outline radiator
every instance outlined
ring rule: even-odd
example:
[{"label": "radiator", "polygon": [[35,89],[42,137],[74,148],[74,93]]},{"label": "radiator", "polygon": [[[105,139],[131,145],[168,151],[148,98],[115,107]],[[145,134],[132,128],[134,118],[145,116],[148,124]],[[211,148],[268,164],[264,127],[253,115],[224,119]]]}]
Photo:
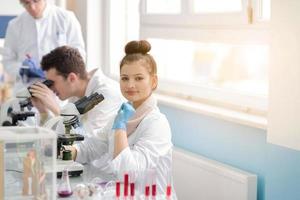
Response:
[{"label": "radiator", "polygon": [[173,175],[175,191],[179,200],[257,200],[257,177],[256,175],[210,159],[176,148],[174,148],[173,155]]}]

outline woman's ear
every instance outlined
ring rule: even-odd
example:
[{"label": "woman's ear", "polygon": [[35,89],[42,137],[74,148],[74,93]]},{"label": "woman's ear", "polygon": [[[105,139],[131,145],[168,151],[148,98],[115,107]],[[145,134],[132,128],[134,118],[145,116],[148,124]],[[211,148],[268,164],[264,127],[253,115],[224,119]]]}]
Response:
[{"label": "woman's ear", "polygon": [[158,82],[158,78],[156,74],[152,76],[152,90],[155,90],[157,88]]}]

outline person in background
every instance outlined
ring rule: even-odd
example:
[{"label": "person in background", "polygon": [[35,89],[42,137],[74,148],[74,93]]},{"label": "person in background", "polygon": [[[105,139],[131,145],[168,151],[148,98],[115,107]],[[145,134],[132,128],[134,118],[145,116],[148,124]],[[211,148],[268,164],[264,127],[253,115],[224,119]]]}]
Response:
[{"label": "person in background", "polygon": [[[73,159],[78,162],[83,163],[91,163],[106,174],[114,175],[122,179],[124,172],[136,172],[136,176],[145,175],[148,170],[154,170],[156,174],[157,194],[165,194],[167,184],[168,176],[172,167],[172,151],[171,132],[168,120],[160,111],[157,105],[157,101],[152,93],[157,87],[158,81],[156,63],[154,59],[149,53],[151,46],[149,42],[142,40],[140,41],[132,41],[128,43],[125,48],[125,55],[121,61],[120,66],[120,86],[122,94],[128,101],[121,106],[116,117],[110,120],[107,126],[93,134],[94,136],[89,138],[78,144],[65,147],[72,151]],[[146,177],[141,177],[137,180],[141,180]]]},{"label": "person in background", "polygon": [[86,70],[86,67],[83,59],[78,49],[66,46],[56,48],[49,53],[43,56],[41,63],[42,70],[44,70],[47,79],[53,81],[53,85],[49,88],[41,82],[38,82],[30,86],[29,90],[32,95],[32,102],[41,115],[42,121],[46,121],[49,117],[50,113],[57,116],[60,115],[61,109],[56,100],[56,96],[61,100],[69,100],[70,102],[74,102],[85,96],[89,96],[96,92],[104,96],[104,100],[97,105],[91,110],[81,116],[80,121],[87,130],[91,130],[103,128],[111,117],[116,114],[120,106],[124,101],[117,82],[105,76],[102,72],[100,68],[92,70],[89,74]]},{"label": "person in background", "polygon": [[4,72],[3,67],[0,61],[0,106],[1,108],[1,104],[11,97],[11,88],[9,83],[7,82],[5,82],[5,76],[6,74]]},{"label": "person in background", "polygon": [[42,56],[48,53],[55,48],[60,46],[67,45],[78,48],[83,58],[86,58],[83,39],[80,25],[74,14],[70,11],[68,11],[50,4],[45,0],[20,0],[20,2],[26,10],[21,14],[9,22],[6,34],[4,45],[3,58],[2,62],[5,70],[11,78],[16,81],[15,89],[19,88],[25,84],[26,86],[39,79],[45,78],[45,76],[39,65]]}]

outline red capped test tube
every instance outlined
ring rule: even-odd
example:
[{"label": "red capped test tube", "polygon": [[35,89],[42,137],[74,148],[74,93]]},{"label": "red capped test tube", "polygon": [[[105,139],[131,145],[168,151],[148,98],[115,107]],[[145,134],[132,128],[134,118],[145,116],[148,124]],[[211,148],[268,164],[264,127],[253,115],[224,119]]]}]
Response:
[{"label": "red capped test tube", "polygon": [[124,197],[127,197],[128,195],[129,180],[129,175],[130,174],[126,173],[124,175]]},{"label": "red capped test tube", "polygon": [[156,172],[153,168],[151,171],[150,169],[151,181],[151,191],[152,199],[155,199],[157,194],[157,190],[156,179]]},{"label": "red capped test tube", "polygon": [[172,170],[170,169],[168,170],[166,176],[167,174],[166,181],[167,179],[166,194],[166,199],[169,200],[171,199],[172,191]]},{"label": "red capped test tube", "polygon": [[119,199],[120,197],[120,181],[116,181],[116,198]]},{"label": "red capped test tube", "polygon": [[136,176],[134,171],[130,171],[129,174],[130,175],[129,178],[130,194],[131,199],[133,199],[135,195],[135,176]]}]

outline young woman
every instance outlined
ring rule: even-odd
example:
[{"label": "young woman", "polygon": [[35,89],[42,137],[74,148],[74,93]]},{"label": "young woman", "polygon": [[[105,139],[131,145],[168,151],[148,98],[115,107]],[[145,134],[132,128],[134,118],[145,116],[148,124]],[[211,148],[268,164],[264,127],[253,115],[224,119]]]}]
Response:
[{"label": "young woman", "polygon": [[74,152],[75,160],[82,163],[86,163],[91,162],[106,173],[117,175],[122,178],[124,172],[147,172],[147,170],[155,170],[157,194],[164,194],[166,190],[167,182],[169,178],[172,162],[172,150],[171,133],[168,121],[158,108],[156,100],[151,92],[156,89],[158,83],[156,63],[152,56],[148,53],[152,46],[145,40],[139,41],[131,41],[126,45],[125,50],[126,54],[120,63],[120,86],[122,94],[129,101],[122,105],[115,119],[108,123],[106,127],[94,134],[94,138],[89,138],[81,143],[75,145],[76,152]]}]

